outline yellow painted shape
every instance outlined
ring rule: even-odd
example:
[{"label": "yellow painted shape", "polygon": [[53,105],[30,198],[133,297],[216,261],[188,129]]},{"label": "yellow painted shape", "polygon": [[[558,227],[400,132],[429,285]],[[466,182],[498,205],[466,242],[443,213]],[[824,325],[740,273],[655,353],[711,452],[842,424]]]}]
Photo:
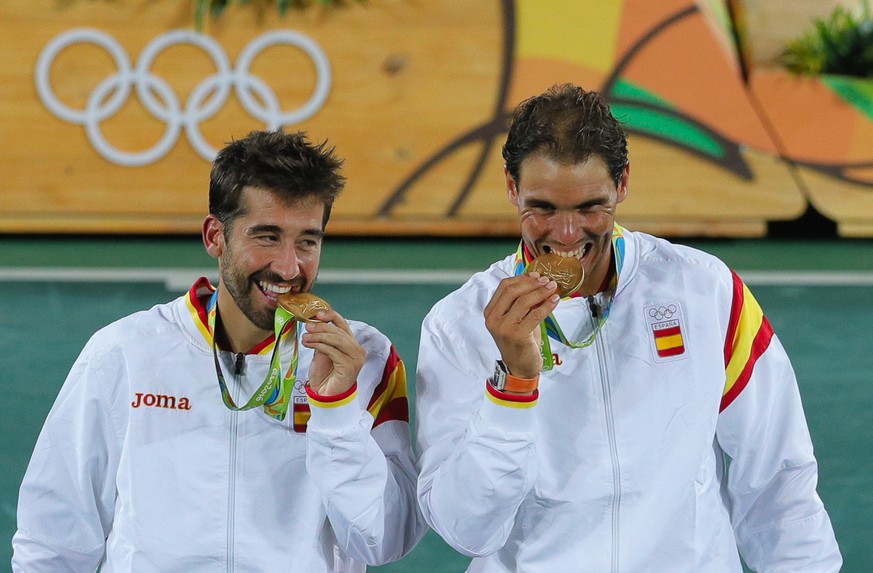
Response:
[{"label": "yellow painted shape", "polygon": [[562,0],[552,0],[546,8],[541,0],[517,0],[516,5],[516,46],[518,58],[536,57],[575,62],[599,70],[607,71],[613,66],[623,2],[615,0],[598,1]]}]

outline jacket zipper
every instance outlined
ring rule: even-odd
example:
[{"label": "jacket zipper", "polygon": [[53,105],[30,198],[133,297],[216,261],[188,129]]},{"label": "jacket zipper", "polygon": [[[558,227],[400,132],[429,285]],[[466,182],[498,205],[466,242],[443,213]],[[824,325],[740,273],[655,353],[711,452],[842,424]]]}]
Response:
[{"label": "jacket zipper", "polygon": [[[621,475],[616,441],[614,417],[612,407],[610,377],[604,344],[605,329],[602,329],[594,341],[601,375],[600,379],[604,400],[604,410],[612,469],[614,486],[612,508],[612,552],[611,557],[612,563],[611,572],[619,573],[619,560],[620,532],[619,527],[621,496]],[[592,326],[596,327],[599,309],[595,302],[593,297],[589,297],[589,306],[591,313]]]},{"label": "jacket zipper", "polygon": [[[237,446],[238,436],[238,411],[230,411],[228,471],[228,486],[227,503],[226,572],[230,573],[234,572],[235,546],[235,493]],[[244,361],[241,366],[238,354],[234,370],[237,375],[236,394],[235,399],[239,399],[240,390],[242,385],[238,379],[244,368]]]},{"label": "jacket zipper", "polygon": [[234,411],[231,414],[230,443],[228,477],[227,524],[227,572],[232,573],[234,570],[234,534],[235,512],[235,476],[237,445],[237,422],[238,412]]}]

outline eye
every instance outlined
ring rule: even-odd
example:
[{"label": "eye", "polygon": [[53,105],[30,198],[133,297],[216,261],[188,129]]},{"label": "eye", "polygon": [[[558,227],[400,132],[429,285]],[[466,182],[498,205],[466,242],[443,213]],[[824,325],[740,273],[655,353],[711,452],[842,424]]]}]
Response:
[{"label": "eye", "polygon": [[306,239],[301,239],[298,243],[299,248],[304,251],[312,251],[318,248],[320,244],[320,240],[316,239],[308,238],[304,238]]},{"label": "eye", "polygon": [[536,213],[543,214],[547,214],[551,213],[555,211],[555,207],[553,205],[546,203],[533,203],[529,205],[529,210]]}]

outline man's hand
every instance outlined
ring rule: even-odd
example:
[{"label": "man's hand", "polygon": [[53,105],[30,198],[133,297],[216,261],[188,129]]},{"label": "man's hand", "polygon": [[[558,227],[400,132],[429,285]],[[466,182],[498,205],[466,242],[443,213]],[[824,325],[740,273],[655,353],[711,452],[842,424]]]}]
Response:
[{"label": "man's hand", "polygon": [[556,293],[557,284],[548,278],[537,273],[529,273],[502,280],[484,311],[486,327],[497,345],[502,359],[511,373],[519,378],[534,378],[539,374],[543,363],[540,351],[541,339],[539,325],[556,307],[561,298]]},{"label": "man's hand", "polygon": [[317,312],[316,318],[321,322],[304,323],[306,330],[301,339],[303,345],[315,351],[309,370],[309,384],[316,393],[325,396],[338,395],[348,390],[355,383],[366,358],[366,352],[354,336],[346,320],[334,310]]}]

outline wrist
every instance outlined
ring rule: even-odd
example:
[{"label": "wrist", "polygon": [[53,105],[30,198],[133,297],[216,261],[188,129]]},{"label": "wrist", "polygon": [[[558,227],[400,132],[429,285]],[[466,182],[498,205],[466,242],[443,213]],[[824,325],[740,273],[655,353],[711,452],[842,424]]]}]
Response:
[{"label": "wrist", "polygon": [[320,405],[328,405],[325,407],[332,407],[333,404],[340,403],[344,403],[356,393],[357,387],[356,381],[350,387],[343,389],[332,389],[325,385],[319,388],[315,388],[307,381],[304,385],[306,392],[310,399],[319,402]]},{"label": "wrist", "polygon": [[529,378],[513,375],[505,363],[501,360],[496,360],[494,373],[488,383],[498,391],[513,394],[530,394],[537,390],[538,386],[539,376],[538,372],[534,377]]}]

